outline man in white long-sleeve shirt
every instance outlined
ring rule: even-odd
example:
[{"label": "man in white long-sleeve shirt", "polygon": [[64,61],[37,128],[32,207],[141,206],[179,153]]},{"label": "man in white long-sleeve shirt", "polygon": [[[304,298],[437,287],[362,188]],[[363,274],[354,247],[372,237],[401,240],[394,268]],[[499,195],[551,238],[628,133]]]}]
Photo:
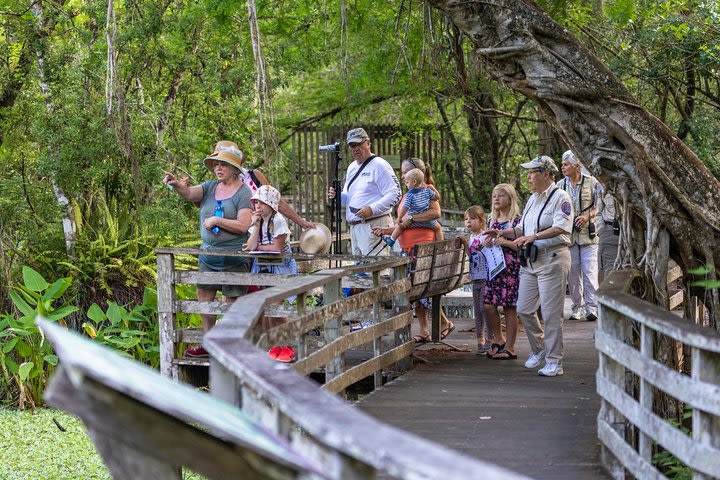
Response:
[{"label": "man in white long-sleeve shirt", "polygon": [[[374,255],[381,249],[377,238],[372,232],[372,227],[387,227],[393,225],[391,210],[401,199],[401,190],[398,180],[390,164],[382,158],[373,154],[369,137],[363,128],[354,128],[347,133],[347,142],[354,160],[348,168],[340,201],[346,210],[346,221],[350,226],[352,254],[360,256]],[[331,199],[335,197],[336,192],[331,187],[327,196]],[[382,254],[389,254],[386,248]]]}]

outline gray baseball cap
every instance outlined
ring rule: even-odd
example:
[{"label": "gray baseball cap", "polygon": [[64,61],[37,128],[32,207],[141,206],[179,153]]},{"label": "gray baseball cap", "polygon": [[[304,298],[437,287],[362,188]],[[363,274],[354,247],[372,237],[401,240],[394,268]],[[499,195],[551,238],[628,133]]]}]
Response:
[{"label": "gray baseball cap", "polygon": [[530,162],[522,163],[520,167],[527,169],[538,168],[551,173],[555,173],[558,172],[558,168],[554,161],[551,157],[542,155],[534,158]]},{"label": "gray baseball cap", "polygon": [[366,132],[363,128],[355,128],[348,131],[347,136],[347,143],[360,142],[370,138]]}]

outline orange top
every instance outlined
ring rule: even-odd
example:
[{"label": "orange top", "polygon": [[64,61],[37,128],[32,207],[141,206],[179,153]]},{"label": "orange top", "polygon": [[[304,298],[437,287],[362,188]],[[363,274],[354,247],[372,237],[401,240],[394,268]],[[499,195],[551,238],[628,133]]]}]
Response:
[{"label": "orange top", "polygon": [[[432,228],[418,227],[404,229],[398,239],[401,248],[407,252],[417,244],[435,241],[435,232]],[[405,196],[404,194],[400,202],[401,206],[404,203],[406,194]]]},{"label": "orange top", "polygon": [[406,250],[412,249],[417,244],[435,241],[435,231],[431,229],[422,227],[414,227],[405,229],[398,238],[400,247]]}]

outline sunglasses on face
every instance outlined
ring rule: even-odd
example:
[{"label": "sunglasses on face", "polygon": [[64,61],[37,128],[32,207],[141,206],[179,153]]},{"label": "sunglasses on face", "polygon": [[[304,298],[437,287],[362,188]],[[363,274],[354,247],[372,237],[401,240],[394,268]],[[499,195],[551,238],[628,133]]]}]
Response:
[{"label": "sunglasses on face", "polygon": [[356,148],[360,146],[364,143],[364,141],[362,142],[357,142],[349,143],[348,145],[351,149]]}]

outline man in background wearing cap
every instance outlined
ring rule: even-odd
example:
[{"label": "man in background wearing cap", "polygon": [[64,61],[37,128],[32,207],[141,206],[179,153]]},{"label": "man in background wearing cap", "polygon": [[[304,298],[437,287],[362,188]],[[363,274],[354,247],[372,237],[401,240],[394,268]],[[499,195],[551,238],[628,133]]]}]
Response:
[{"label": "man in background wearing cap", "polygon": [[[344,187],[341,193],[341,202],[346,208],[346,221],[350,226],[352,254],[358,256],[375,255],[381,248],[372,232],[373,227],[388,227],[394,224],[390,212],[401,198],[400,184],[392,168],[388,162],[372,153],[370,140],[365,130],[361,128],[354,128],[347,133],[347,143],[354,161],[349,166],[346,174]],[[336,193],[331,186],[328,193],[330,199],[335,198]],[[385,256],[390,252],[384,251]]]},{"label": "man in background wearing cap", "polygon": [[[563,336],[562,331],[565,288],[570,267],[570,254],[568,249],[572,227],[572,204],[568,194],[556,186],[553,175],[559,171],[553,160],[545,155],[520,165],[528,171],[528,178],[533,194],[526,203],[521,224],[505,230],[489,230],[485,233],[492,237],[498,235],[514,239],[521,262],[520,279],[517,304],[517,313],[524,326],[532,352],[525,364],[525,368],[537,368],[545,358],[545,366],[538,371],[539,376],[555,377],[563,374]],[[544,320],[544,329],[539,320],[537,312],[539,306]]]},{"label": "man in background wearing cap", "polygon": [[582,172],[582,165],[572,151],[568,150],[562,155],[562,171],[565,177],[557,183],[557,186],[567,192],[572,200],[575,214],[570,248],[571,258],[571,264],[568,281],[570,296],[573,305],[570,320],[580,320],[584,318],[591,322],[597,319],[597,308],[595,298],[595,294],[598,287],[598,240],[595,220],[599,183],[595,178]]}]

